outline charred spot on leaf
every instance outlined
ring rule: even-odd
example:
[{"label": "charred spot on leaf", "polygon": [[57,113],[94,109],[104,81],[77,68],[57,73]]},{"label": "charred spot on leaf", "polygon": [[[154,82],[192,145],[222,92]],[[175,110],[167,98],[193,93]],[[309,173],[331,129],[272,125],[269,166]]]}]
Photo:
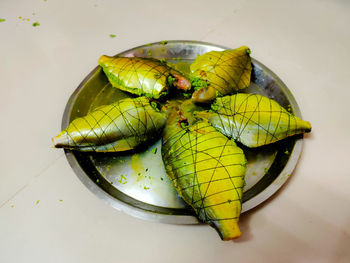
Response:
[{"label": "charred spot on leaf", "polygon": [[199,74],[201,75],[199,76],[206,77],[207,77],[207,73],[203,70],[201,70]]}]

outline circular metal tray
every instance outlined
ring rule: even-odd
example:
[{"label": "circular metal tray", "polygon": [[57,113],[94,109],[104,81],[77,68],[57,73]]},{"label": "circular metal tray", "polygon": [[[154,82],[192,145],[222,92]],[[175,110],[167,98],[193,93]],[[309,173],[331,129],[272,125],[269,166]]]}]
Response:
[{"label": "circular metal tray", "polygon": [[[66,156],[71,166],[81,181],[94,193],[115,208],[137,217],[144,219],[176,224],[196,224],[198,221],[192,209],[178,196],[166,174],[161,157],[161,144],[160,140],[139,152],[113,153],[84,153],[75,151],[65,150]],[[242,212],[248,211],[263,202],[277,191],[287,180],[297,163],[302,150],[302,136],[296,136],[267,146],[251,149],[243,147],[248,161],[243,198],[243,205]],[[71,121],[86,114],[98,106],[112,103],[129,95],[112,87],[98,65],[81,83],[71,96],[66,106],[62,122],[62,129],[66,128]],[[167,43],[159,42],[133,48],[116,55],[131,57],[135,56],[163,58],[185,71],[189,69],[190,63],[200,54],[214,50],[220,51],[228,48],[208,43],[193,41],[168,41]],[[255,93],[267,96],[275,100],[282,106],[291,110],[296,116],[301,117],[301,113],[293,96],[284,83],[268,68],[256,60],[252,59],[253,68],[252,72],[251,85],[245,92]],[[156,147],[158,152],[153,153]]]}]

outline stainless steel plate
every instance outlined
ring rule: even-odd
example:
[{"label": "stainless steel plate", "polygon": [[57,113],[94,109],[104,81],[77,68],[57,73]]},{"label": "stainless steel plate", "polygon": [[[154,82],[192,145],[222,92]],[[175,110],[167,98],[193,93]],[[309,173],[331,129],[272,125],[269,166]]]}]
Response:
[{"label": "stainless steel plate", "polygon": [[[168,223],[181,224],[193,224],[199,223],[193,211],[177,194],[166,175],[160,153],[161,145],[159,141],[140,152],[114,153],[83,153],[69,150],[65,151],[68,161],[79,178],[91,191],[117,209],[140,218]],[[271,145],[253,149],[243,148],[248,160],[246,180],[243,197],[243,212],[247,211],[260,204],[277,191],[286,181],[296,165],[302,149],[302,136],[296,136]],[[100,67],[96,67],[82,82],[69,99],[64,114],[62,122],[62,130],[74,119],[86,115],[88,112],[101,105],[106,105],[130,95],[111,87]],[[168,41],[167,44],[158,42],[134,48],[118,54],[120,56],[151,56],[159,59],[163,58],[185,71],[189,69],[189,64],[200,54],[215,50],[219,51],[229,49],[217,45],[195,41]],[[297,116],[301,117],[300,111],[296,102],[291,93],[282,81],[270,70],[259,62],[253,59],[252,83],[250,87],[245,91],[265,95],[275,100],[284,107],[289,109]]]}]

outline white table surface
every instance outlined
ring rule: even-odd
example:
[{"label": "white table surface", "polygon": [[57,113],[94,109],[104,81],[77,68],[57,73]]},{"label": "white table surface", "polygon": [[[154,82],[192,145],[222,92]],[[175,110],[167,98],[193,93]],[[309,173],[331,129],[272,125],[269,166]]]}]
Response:
[{"label": "white table surface", "polygon": [[[229,0],[223,1],[179,1],[53,0],[1,0],[0,5],[0,18],[7,19],[0,24],[0,262],[188,262],[350,262],[350,87],[349,82],[350,60],[350,2],[343,0],[325,1],[258,1]],[[112,55],[140,44],[173,39],[201,40],[231,47],[250,46],[253,56],[271,69],[285,82],[296,98],[304,118],[313,124],[313,132],[305,136],[303,153],[297,168],[286,185],[270,200],[256,209],[242,215],[240,225],[244,235],[234,242],[222,242],[215,231],[207,226],[188,226],[161,224],[137,219],[116,210],[106,204],[87,189],[74,174],[61,150],[53,149],[50,139],[59,132],[62,115],[68,98],[82,80],[96,65],[100,54]],[[39,22],[39,26],[33,27],[33,22]]]}]

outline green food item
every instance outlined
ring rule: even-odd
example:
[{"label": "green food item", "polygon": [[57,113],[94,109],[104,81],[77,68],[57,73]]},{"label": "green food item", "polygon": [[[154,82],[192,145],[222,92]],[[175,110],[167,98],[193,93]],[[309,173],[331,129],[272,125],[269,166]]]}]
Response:
[{"label": "green food item", "polygon": [[31,25],[34,27],[36,27],[40,25],[38,22],[35,22]]},{"label": "green food item", "polygon": [[169,42],[165,40],[166,41],[161,41],[161,45],[165,45]]},{"label": "green food item", "polygon": [[117,36],[115,34],[111,34],[109,35],[111,38],[115,38]]},{"label": "green food item", "polygon": [[157,152],[157,148],[153,148],[152,151],[153,154],[156,154]]},{"label": "green food item", "polygon": [[162,143],[162,156],[167,173],[178,193],[195,211],[199,219],[209,224],[215,228],[223,240],[228,240],[239,237],[241,234],[238,224],[239,217],[241,210],[242,191],[244,182],[245,166],[246,160],[243,152],[233,141],[228,139],[212,127],[209,123],[204,121],[194,122],[189,121],[189,126],[186,130],[181,127],[182,121],[184,117],[188,120],[192,119],[187,110],[182,107],[180,115],[178,110],[174,109],[170,112],[163,134]]},{"label": "green food item", "polygon": [[0,22],[5,22],[7,20],[5,19],[0,18]]},{"label": "green food item", "polygon": [[192,98],[194,102],[207,103],[212,101],[218,96],[223,96],[248,87],[250,84],[251,70],[252,70],[250,54],[250,48],[243,46],[237,49],[221,51],[214,51],[208,52],[202,55],[199,55],[191,65],[192,85],[199,88],[195,88]]},{"label": "green food item", "polygon": [[186,129],[188,128],[188,125],[184,122],[180,122],[180,124],[181,128]]},{"label": "green food item", "polygon": [[189,93],[183,93],[184,98],[191,98],[191,95],[193,94]]},{"label": "green food item", "polygon": [[115,57],[103,56],[99,59],[99,63],[112,85],[113,86],[120,89],[140,96],[145,96],[157,99],[167,94],[169,89],[170,88],[175,87],[179,89],[188,90],[191,88],[190,82],[179,72],[171,68],[157,59],[150,58],[130,57]]},{"label": "green food item", "polygon": [[152,108],[156,111],[159,112],[160,111],[158,107],[158,104],[157,103],[152,101],[151,104]]},{"label": "green food item", "polygon": [[239,94],[217,98],[212,107],[213,111],[208,111],[198,112],[195,116],[207,119],[219,131],[223,134],[249,147],[256,147],[269,144],[283,139],[287,137],[311,131],[311,126],[309,122],[304,121],[288,112],[275,101],[264,96],[253,94],[244,94]]},{"label": "green food item", "polygon": [[174,86],[173,85],[175,81],[177,79],[172,76],[168,76],[168,80],[167,78],[168,82],[168,83],[170,86]]},{"label": "green food item", "polygon": [[95,110],[84,117],[78,118],[72,121],[67,128],[60,133],[57,137],[53,138],[53,142],[56,148],[64,148],[82,151],[111,152],[127,151],[158,137],[166,121],[166,117],[165,113],[155,111],[150,104],[146,97],[133,98],[122,99],[110,105],[100,107]]}]

